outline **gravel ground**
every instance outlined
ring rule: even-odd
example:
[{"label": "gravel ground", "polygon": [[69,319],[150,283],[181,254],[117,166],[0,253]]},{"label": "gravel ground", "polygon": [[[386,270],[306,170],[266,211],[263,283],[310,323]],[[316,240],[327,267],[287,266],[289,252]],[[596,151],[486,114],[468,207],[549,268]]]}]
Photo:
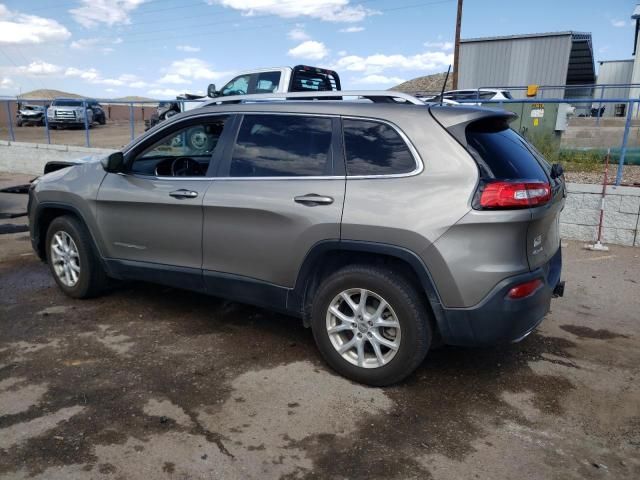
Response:
[{"label": "gravel ground", "polygon": [[[430,352],[422,366],[405,383],[386,389],[365,388],[337,376],[320,360],[311,334],[298,320],[255,308],[169,288],[143,284],[127,284],[100,298],[82,301],[66,298],[55,285],[46,266],[32,254],[27,233],[0,234],[0,478],[48,480],[245,479],[511,479],[640,479],[640,328],[637,299],[640,282],[640,249],[611,246],[611,252],[588,252],[572,241],[563,248],[566,297],[552,301],[552,310],[537,331],[519,344],[487,349],[443,348]],[[0,193],[0,210],[20,208],[19,201]],[[4,175],[1,184],[13,180]]]},{"label": "gravel ground", "polygon": [[[602,184],[604,175],[603,171],[591,172],[585,172],[567,171],[565,173],[565,177],[568,182],[576,183],[597,184]],[[625,165],[623,168],[622,185],[640,186],[640,165]],[[615,181],[617,170],[617,166],[610,166],[608,176],[608,184],[613,184]]]}]

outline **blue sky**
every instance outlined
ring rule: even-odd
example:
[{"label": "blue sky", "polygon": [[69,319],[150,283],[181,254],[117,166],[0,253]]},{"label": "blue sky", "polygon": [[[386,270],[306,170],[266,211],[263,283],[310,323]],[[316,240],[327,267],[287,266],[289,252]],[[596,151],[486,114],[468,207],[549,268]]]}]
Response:
[{"label": "blue sky", "polygon": [[[0,95],[11,95],[40,88],[51,88],[99,97],[116,97],[131,95],[170,98],[181,92],[204,92],[209,83],[223,84],[236,72],[246,69],[302,63],[335,68],[341,76],[344,88],[374,89],[390,87],[404,80],[445,70],[452,60],[456,0],[56,0],[0,1]],[[592,32],[596,60],[632,58],[634,29],[630,17],[636,3],[632,0],[465,0],[462,33],[462,38],[568,30]]]}]

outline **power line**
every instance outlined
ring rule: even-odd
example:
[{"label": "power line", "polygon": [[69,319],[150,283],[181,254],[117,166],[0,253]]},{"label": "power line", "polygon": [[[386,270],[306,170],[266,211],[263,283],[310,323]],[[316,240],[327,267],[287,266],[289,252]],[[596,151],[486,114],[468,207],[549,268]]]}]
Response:
[{"label": "power line", "polygon": [[[2,53],[7,60],[17,69],[19,69],[20,68],[16,62],[2,49],[0,47],[0,53]],[[38,89],[39,85],[33,81],[30,77],[26,76],[25,78],[26,78],[31,85],[31,86],[35,86]],[[20,72],[15,72],[18,73]]]},{"label": "power line", "polygon": [[[204,31],[181,35],[171,35],[171,39],[178,39],[217,35],[227,33],[260,29],[267,29],[275,27],[280,27],[284,25],[291,25],[300,23],[300,19],[293,20],[247,27],[213,31]],[[430,6],[454,2],[455,0],[440,0],[434,1],[377,10],[382,13],[386,13]],[[129,44],[144,43],[167,38],[167,29],[148,32],[140,32],[139,35],[158,33],[165,33],[162,37],[141,38],[132,40],[125,40],[125,43]],[[202,24],[196,27],[199,27],[232,23],[237,23],[237,20],[225,20],[227,21],[214,22],[207,24]],[[269,14],[264,17],[277,16],[274,14]],[[189,28],[197,28],[194,26],[189,26]],[[378,1],[376,0],[367,0],[370,1]]]},{"label": "power line", "polygon": [[[202,24],[196,24],[172,27],[172,31],[179,29],[190,29],[230,23],[237,23],[237,17],[232,20],[223,20],[214,22],[210,22]],[[132,32],[127,34],[127,36],[134,36],[145,35],[155,33],[167,33],[167,28],[141,32]],[[278,17],[278,14],[271,13],[270,14],[252,15],[251,20],[272,17]],[[280,2],[280,5],[295,4],[299,1],[297,0],[291,0],[284,2]],[[378,2],[384,0],[360,0],[359,4]],[[217,16],[226,16],[237,15],[237,12],[226,12]],[[135,22],[136,26],[146,23],[144,22]],[[202,18],[202,14],[198,16],[190,17],[188,18]],[[292,23],[300,23],[301,19],[297,19]],[[156,21],[152,22],[146,22],[149,23],[156,23]],[[161,21],[166,23],[166,19]],[[454,0],[446,0],[450,2]],[[185,17],[180,18],[184,19]]]}]

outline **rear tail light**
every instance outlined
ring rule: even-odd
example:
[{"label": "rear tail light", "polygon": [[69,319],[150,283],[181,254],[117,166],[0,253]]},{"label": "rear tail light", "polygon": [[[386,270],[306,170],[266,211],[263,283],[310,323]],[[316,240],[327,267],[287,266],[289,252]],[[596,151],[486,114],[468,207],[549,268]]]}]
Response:
[{"label": "rear tail light", "polygon": [[501,181],[482,184],[478,191],[479,195],[475,206],[481,209],[497,209],[524,208],[541,205],[547,203],[551,198],[551,188],[549,184],[545,182],[502,181]]},{"label": "rear tail light", "polygon": [[507,292],[507,297],[511,299],[521,299],[527,297],[531,295],[541,287],[544,285],[541,279],[535,279],[530,281],[520,284],[510,289],[508,293]]}]

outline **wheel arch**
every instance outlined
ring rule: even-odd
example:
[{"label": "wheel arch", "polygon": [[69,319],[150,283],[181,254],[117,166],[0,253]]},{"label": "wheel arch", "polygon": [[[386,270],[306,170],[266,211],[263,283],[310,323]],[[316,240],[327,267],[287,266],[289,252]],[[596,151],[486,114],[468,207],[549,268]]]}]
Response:
[{"label": "wheel arch", "polygon": [[100,258],[102,258],[97,245],[96,240],[83,215],[77,208],[69,204],[54,202],[45,202],[38,205],[33,217],[32,240],[35,249],[40,259],[46,262],[46,237],[47,231],[50,225],[56,218],[67,215],[74,217],[86,228]]},{"label": "wheel arch", "polygon": [[310,325],[310,305],[313,294],[324,278],[341,267],[352,264],[358,264],[390,265],[402,273],[424,294],[427,304],[431,309],[437,330],[440,334],[445,335],[447,327],[439,295],[435,284],[427,267],[419,256],[413,252],[405,248],[393,245],[373,242],[336,240],[319,242],[310,249],[299,271],[294,288],[289,292],[286,309],[301,312],[305,327]]}]

